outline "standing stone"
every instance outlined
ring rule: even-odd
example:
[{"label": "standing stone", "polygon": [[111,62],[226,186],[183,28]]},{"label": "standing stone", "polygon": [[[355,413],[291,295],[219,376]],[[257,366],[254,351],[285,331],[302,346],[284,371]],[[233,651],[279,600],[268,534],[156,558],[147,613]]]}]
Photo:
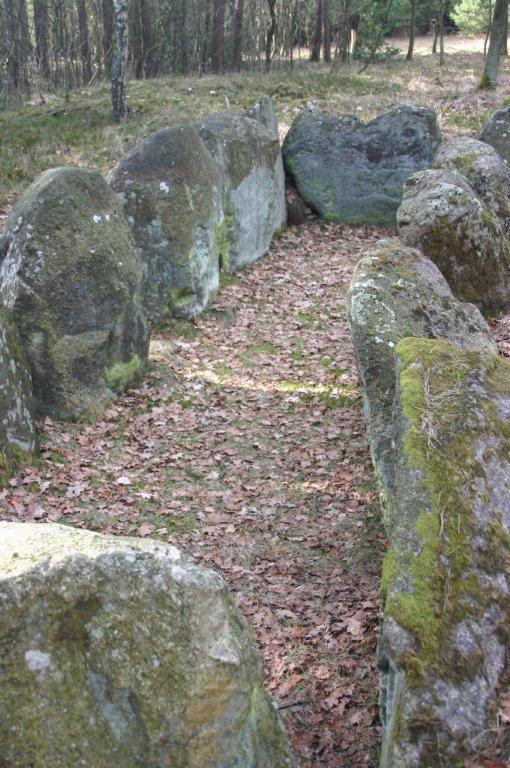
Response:
[{"label": "standing stone", "polygon": [[171,316],[189,318],[202,312],[219,287],[219,269],[220,253],[224,238],[224,228],[221,200],[220,175],[215,163],[195,128],[190,125],[177,125],[159,130],[141,141],[123,157],[110,175],[110,183],[120,197],[140,255],[146,267],[145,305],[149,318],[155,322]]},{"label": "standing stone", "polygon": [[294,763],[278,715],[263,687],[262,665],[248,625],[237,609],[221,577],[194,564],[172,546],[148,540],[108,537],[59,525],[0,523],[0,721],[0,755],[8,768],[67,768],[84,765],[96,768],[290,768]]},{"label": "standing stone", "polygon": [[263,95],[248,109],[245,112],[246,116],[254,120],[261,122],[273,136],[279,139],[279,131],[278,120],[275,105],[273,99],[267,95]]},{"label": "standing stone", "polygon": [[395,393],[395,348],[399,340],[406,337],[423,337],[447,340],[463,349],[496,352],[496,345],[482,316],[475,306],[457,301],[437,267],[417,250],[404,246],[398,239],[382,240],[375,249],[358,263],[351,281],[348,301],[351,329],[363,395],[364,410],[374,465],[378,474],[382,490],[383,512],[387,527],[391,527],[389,500],[393,491],[395,428],[393,417]]},{"label": "standing stone", "polygon": [[351,223],[394,226],[396,213],[402,199],[404,181],[411,173],[430,167],[440,140],[440,133],[435,114],[432,110],[405,106],[393,110],[368,123],[362,123],[354,116],[333,117],[316,111],[303,111],[295,120],[283,144],[283,157],[286,169],[292,177],[301,196],[308,205],[326,220]]},{"label": "standing stone", "polygon": [[260,122],[238,114],[227,112],[210,116],[198,125],[198,130],[219,168],[222,184],[225,221],[225,251],[222,265],[228,269],[235,269],[255,261],[267,252],[274,234],[283,228],[286,222],[285,179],[278,137],[272,133]]},{"label": "standing stone", "polygon": [[389,531],[389,546],[383,566],[382,589],[384,616],[380,645],[382,680],[381,712],[383,727],[381,768],[423,768],[477,764],[479,755],[496,744],[501,727],[497,713],[506,690],[508,675],[510,604],[510,443],[508,426],[510,414],[510,364],[491,352],[462,350],[446,341],[410,338],[397,344],[397,396],[395,404],[394,489],[390,502],[393,524]]},{"label": "standing stone", "polygon": [[479,133],[479,140],[491,145],[495,149],[508,166],[510,159],[510,105],[496,111]]},{"label": "standing stone", "polygon": [[81,417],[94,411],[141,375],[146,367],[149,336],[142,305],[143,268],[137,256],[118,201],[98,172],[79,168],[60,168],[46,171],[23,194],[11,211],[0,247],[0,297],[10,311],[19,330],[32,375],[36,407],[39,412],[61,418]]},{"label": "standing stone", "polygon": [[437,154],[434,169],[415,174],[406,182],[403,202],[397,215],[400,236],[407,245],[418,247],[439,267],[457,297],[476,304],[484,311],[492,313],[510,308],[510,175],[503,162],[491,147],[472,139],[456,139],[443,144]]},{"label": "standing stone", "polygon": [[5,485],[12,471],[27,461],[37,448],[31,378],[18,333],[7,312],[0,305],[0,489]]}]

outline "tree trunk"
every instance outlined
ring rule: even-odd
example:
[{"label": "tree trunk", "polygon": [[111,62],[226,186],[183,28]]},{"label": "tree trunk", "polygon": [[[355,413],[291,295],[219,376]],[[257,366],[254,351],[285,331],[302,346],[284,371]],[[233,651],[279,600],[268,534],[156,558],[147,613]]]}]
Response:
[{"label": "tree trunk", "polygon": [[203,73],[209,69],[210,52],[211,24],[211,8],[212,0],[205,0],[204,33],[202,42],[201,57],[201,69]]},{"label": "tree trunk", "polygon": [[343,0],[342,17],[338,35],[337,44],[335,54],[335,66],[339,62],[344,63],[348,62],[349,58],[351,32],[350,17],[350,0]]},{"label": "tree trunk", "polygon": [[180,49],[181,69],[183,73],[187,74],[188,70],[188,50],[187,27],[187,19],[188,13],[187,0],[181,0],[181,16],[180,21],[181,25],[180,34]]},{"label": "tree trunk", "polygon": [[496,0],[494,8],[491,30],[490,40],[488,53],[485,62],[484,70],[479,85],[480,89],[491,89],[497,87],[499,74],[500,62],[503,48],[504,38],[506,31],[506,19],[508,11],[508,0]]},{"label": "tree trunk", "polygon": [[409,61],[413,58],[414,49],[416,33],[416,22],[417,4],[417,0],[411,0],[411,18],[410,22],[409,43],[406,59]]},{"label": "tree trunk", "polygon": [[276,12],[275,8],[276,4],[276,0],[267,0],[268,7],[270,15],[270,23],[266,37],[265,54],[265,68],[267,72],[270,70],[273,44],[277,26]]},{"label": "tree trunk", "polygon": [[225,68],[224,64],[225,60],[225,0],[213,0],[213,34],[212,57],[212,71],[216,74],[223,74]]},{"label": "tree trunk", "polygon": [[234,22],[234,35],[233,58],[233,65],[235,70],[240,70],[242,63],[242,37],[243,31],[244,9],[244,0],[237,0]]},{"label": "tree trunk", "polygon": [[503,39],[502,56],[508,57],[508,42],[509,20],[509,16],[508,3],[507,6],[505,16],[505,29]]},{"label": "tree trunk", "polygon": [[112,0],[101,0],[101,44],[104,70],[109,74],[111,73],[111,66],[113,51],[114,19],[113,3]]},{"label": "tree trunk", "polygon": [[156,76],[157,72],[157,63],[154,48],[154,40],[149,0],[140,0],[140,16],[142,36],[142,43],[144,67],[144,76],[147,78],[152,78]]},{"label": "tree trunk", "polygon": [[77,0],[77,8],[79,32],[80,50],[80,54],[83,82],[86,84],[90,83],[92,76],[92,69],[90,47],[88,21],[86,5],[84,0]]},{"label": "tree trunk", "polygon": [[7,61],[11,85],[17,90],[29,90],[29,83],[28,66],[32,49],[31,47],[27,13],[25,0],[5,0],[5,10],[7,18],[7,30],[8,52]]},{"label": "tree trunk", "polygon": [[432,23],[433,25],[433,36],[432,53],[434,56],[437,52],[437,45],[439,30],[439,26],[436,19],[434,19]]},{"label": "tree trunk", "polygon": [[114,25],[115,33],[115,42],[112,66],[112,80],[111,93],[114,121],[119,122],[126,116],[127,110],[125,92],[125,79],[127,67],[128,55],[127,0],[113,0],[114,4],[114,13],[115,21]]},{"label": "tree trunk", "polygon": [[445,4],[445,0],[440,0],[439,5],[439,34],[440,54],[439,63],[441,67],[445,64],[444,43],[444,18]]},{"label": "tree trunk", "polygon": [[48,43],[49,33],[48,5],[46,0],[34,0],[33,7],[36,50],[36,61],[39,74],[48,80],[50,74],[49,65]]},{"label": "tree trunk", "polygon": [[322,6],[323,10],[323,46],[324,62],[329,63],[331,62],[331,39],[330,16],[330,0],[323,0]]},{"label": "tree trunk", "polygon": [[323,0],[318,0],[315,24],[310,53],[310,61],[315,62],[320,62],[320,54],[322,45],[323,23]]}]

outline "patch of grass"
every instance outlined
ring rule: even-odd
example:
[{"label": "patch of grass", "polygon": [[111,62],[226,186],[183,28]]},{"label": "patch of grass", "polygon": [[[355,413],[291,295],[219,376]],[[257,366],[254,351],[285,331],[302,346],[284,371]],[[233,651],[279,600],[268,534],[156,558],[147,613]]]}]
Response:
[{"label": "patch of grass", "polygon": [[262,355],[275,354],[277,350],[275,346],[272,342],[264,342],[254,345],[249,348],[239,356],[242,361],[247,364],[252,364],[254,360],[258,357]]}]

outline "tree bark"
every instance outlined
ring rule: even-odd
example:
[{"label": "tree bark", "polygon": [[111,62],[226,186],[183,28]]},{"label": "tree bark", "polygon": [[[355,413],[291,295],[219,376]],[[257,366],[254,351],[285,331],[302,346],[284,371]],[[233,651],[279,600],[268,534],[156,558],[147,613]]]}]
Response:
[{"label": "tree bark", "polygon": [[47,80],[50,74],[49,63],[49,43],[48,45],[49,31],[48,6],[47,0],[34,0],[33,7],[36,50],[36,61],[39,74]]},{"label": "tree bark", "polygon": [[29,90],[28,64],[32,49],[30,41],[27,10],[25,0],[6,0],[5,5],[7,33],[9,50],[7,61],[11,85],[17,90]]},{"label": "tree bark", "polygon": [[508,57],[508,43],[509,21],[509,15],[508,4],[507,6],[505,16],[505,29],[503,37],[502,56]]},{"label": "tree bark", "polygon": [[276,12],[275,8],[276,4],[276,0],[267,0],[268,7],[270,15],[270,24],[267,32],[265,50],[265,68],[267,72],[270,70],[271,66],[272,51],[274,39],[276,33],[277,25]]},{"label": "tree bark", "polygon": [[406,60],[410,61],[413,57],[416,33],[416,24],[417,4],[417,0],[411,0],[411,17],[410,22],[409,41],[408,52],[407,50]]},{"label": "tree bark", "polygon": [[87,12],[85,0],[77,0],[77,10],[79,31],[80,53],[82,72],[82,77],[84,84],[90,83],[92,76],[92,70],[88,22]]},{"label": "tree bark", "polygon": [[142,37],[143,63],[144,63],[143,69],[145,78],[152,78],[156,76],[157,72],[157,63],[154,48],[154,40],[151,15],[149,4],[149,0],[139,0],[140,4],[140,17]]},{"label": "tree bark", "polygon": [[329,63],[331,62],[331,38],[330,15],[330,0],[323,0],[322,6],[323,12],[323,48],[324,62]]},{"label": "tree bark", "polygon": [[338,62],[345,63],[349,61],[350,43],[351,34],[350,15],[350,0],[343,0],[342,15],[341,23],[339,28],[337,44],[335,54],[335,65],[338,65]]},{"label": "tree bark", "polygon": [[240,70],[242,63],[242,40],[244,16],[244,0],[237,0],[234,23],[234,35],[233,58],[233,65],[235,70]]},{"label": "tree bark", "polygon": [[479,85],[480,89],[491,89],[497,87],[500,65],[500,61],[503,49],[504,37],[506,33],[506,18],[508,11],[508,0],[496,0],[494,8],[491,30],[489,48],[485,62],[484,70]]},{"label": "tree bark", "polygon": [[115,121],[119,122],[127,115],[127,109],[125,91],[125,80],[127,67],[128,55],[127,0],[113,0],[114,4],[114,18],[115,40],[114,53],[112,65],[112,81],[111,92],[113,115]]},{"label": "tree bark", "polygon": [[323,4],[322,0],[318,0],[314,31],[311,44],[310,61],[315,62],[320,62],[320,54],[322,45],[323,23]]},{"label": "tree bark", "polygon": [[225,0],[213,0],[213,34],[212,57],[212,71],[216,74],[223,74],[225,70]]}]

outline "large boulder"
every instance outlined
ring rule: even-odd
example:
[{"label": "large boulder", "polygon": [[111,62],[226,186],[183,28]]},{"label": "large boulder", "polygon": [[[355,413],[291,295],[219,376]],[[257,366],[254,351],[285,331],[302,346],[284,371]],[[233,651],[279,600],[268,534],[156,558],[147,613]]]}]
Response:
[{"label": "large boulder", "polygon": [[404,106],[393,110],[368,123],[363,123],[353,116],[334,117],[315,111],[303,111],[295,120],[283,144],[283,156],[286,169],[291,175],[300,194],[307,204],[327,220],[355,224],[394,225],[396,212],[402,199],[404,181],[412,173],[429,167],[440,141],[440,134],[435,113],[428,109]]},{"label": "large boulder", "polygon": [[250,630],[234,604],[221,577],[194,564],[173,547],[155,541],[109,537],[57,525],[0,523],[0,719],[0,747],[3,764],[12,768],[67,768],[84,765],[100,768],[284,768],[294,764],[277,713],[264,689],[261,663]]},{"label": "large boulder", "polygon": [[475,303],[484,311],[494,313],[510,307],[510,175],[503,162],[491,147],[472,139],[458,139],[444,143],[438,152],[432,169],[414,175],[406,182],[403,202],[397,215],[400,236],[406,244],[418,247],[439,267],[457,297]]},{"label": "large boulder", "polygon": [[489,329],[477,308],[456,299],[437,267],[417,250],[405,246],[397,239],[382,240],[374,250],[359,262],[352,277],[348,298],[351,329],[362,390],[365,416],[374,464],[381,481],[383,508],[386,524],[390,528],[392,509],[387,505],[393,486],[395,429],[393,411],[395,392],[395,348],[399,340],[406,337],[422,337],[447,340],[462,349],[496,352],[496,346]]},{"label": "large boulder", "polygon": [[510,105],[496,111],[490,118],[481,130],[479,134],[479,139],[493,147],[503,159],[508,166],[510,159]]},{"label": "large boulder", "polygon": [[196,127],[218,166],[222,182],[226,251],[223,255],[223,266],[228,269],[235,269],[256,260],[267,252],[274,234],[282,228],[286,221],[285,179],[278,137],[260,121],[234,113],[212,114]]},{"label": "large boulder", "polygon": [[445,341],[412,338],[400,341],[395,350],[398,361],[394,451],[394,488],[390,498],[393,525],[389,530],[389,548],[384,561],[382,587],[384,615],[380,646],[383,738],[382,768],[423,768],[478,764],[476,758],[488,747],[495,745],[501,726],[498,716],[499,697],[507,691],[508,676],[510,605],[510,432],[510,364],[491,352],[465,351]]},{"label": "large boulder", "polygon": [[6,483],[13,469],[27,461],[37,448],[31,378],[19,335],[9,315],[0,305],[0,489]]},{"label": "large boulder", "polygon": [[188,125],[177,125],[159,130],[141,141],[121,159],[108,180],[120,197],[140,255],[146,267],[145,306],[150,319],[157,322],[170,316],[188,318],[199,314],[206,306],[219,287],[219,272],[220,252],[224,239],[224,229],[221,194],[221,178],[217,167],[195,127]]},{"label": "large boulder", "polygon": [[0,246],[0,297],[11,312],[20,333],[32,374],[36,406],[39,412],[62,418],[79,417],[94,411],[142,374],[147,362],[149,336],[142,305],[143,268],[138,258],[118,200],[98,172],[79,168],[60,168],[46,171],[30,186],[12,208]]}]

